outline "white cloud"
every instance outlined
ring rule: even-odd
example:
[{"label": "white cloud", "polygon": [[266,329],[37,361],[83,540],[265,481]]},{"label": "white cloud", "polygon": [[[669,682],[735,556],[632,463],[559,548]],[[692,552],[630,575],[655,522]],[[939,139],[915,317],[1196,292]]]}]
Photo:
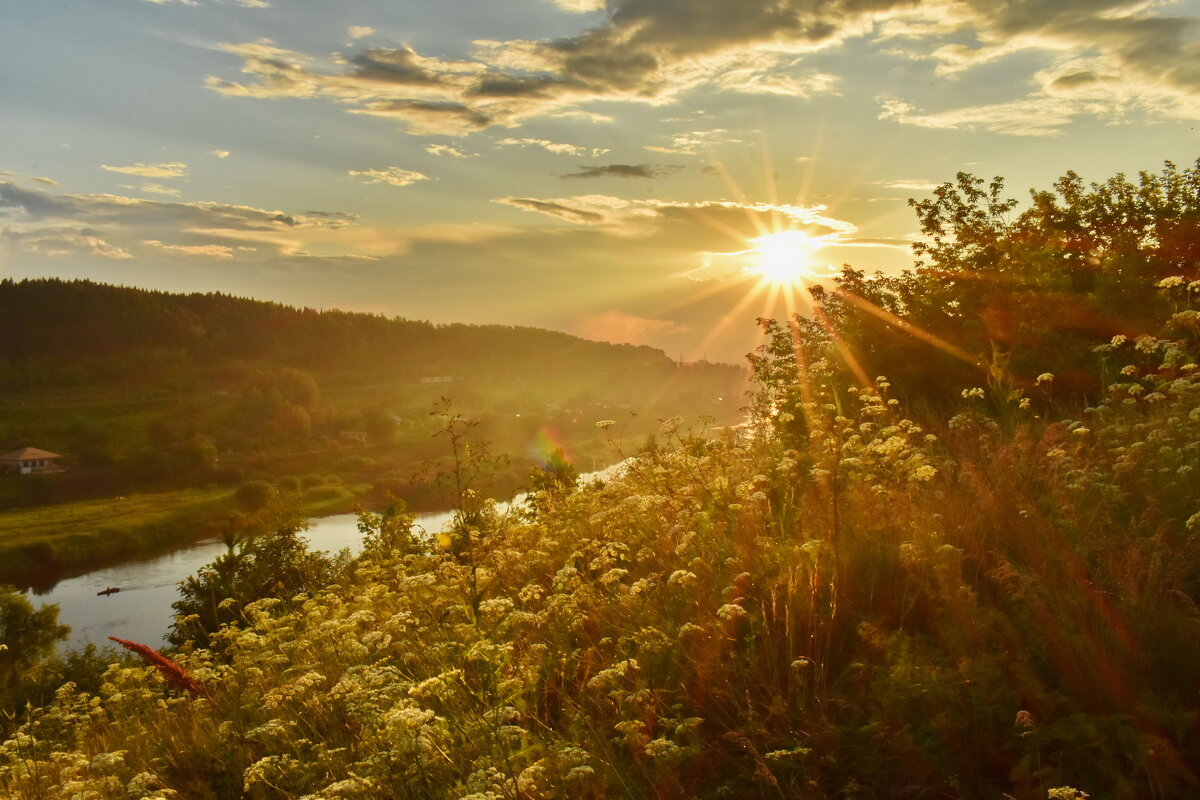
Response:
[{"label": "white cloud", "polygon": [[495,142],[499,146],[515,146],[524,148],[531,146],[542,148],[552,153],[571,155],[577,157],[598,157],[609,152],[609,148],[592,148],[542,139],[530,138],[505,138]]},{"label": "white cloud", "polygon": [[124,188],[135,189],[145,193],[162,195],[176,197],[181,194],[180,190],[168,187],[155,183],[147,183],[137,187],[127,186],[121,186]]},{"label": "white cloud", "polygon": [[210,151],[210,154],[219,159],[225,159],[231,154],[230,151],[221,149],[217,149]]},{"label": "white cloud", "polygon": [[428,176],[416,171],[402,169],[397,167],[388,167],[384,169],[352,170],[348,171],[348,175],[362,177],[365,183],[384,183],[400,187],[408,186],[420,181],[429,180]]},{"label": "white cloud", "polygon": [[[222,245],[168,245],[156,240],[144,240],[141,244],[170,251],[191,255],[214,258],[224,260],[228,260],[234,257],[235,252],[233,247]],[[238,248],[244,250],[253,248]]]},{"label": "white cloud", "polygon": [[935,189],[939,184],[931,181],[916,179],[894,179],[890,180],[878,180],[871,183],[871,185],[876,185],[884,188],[914,191],[929,191]]},{"label": "white cloud", "polygon": [[376,31],[374,27],[362,25],[353,25],[348,28],[348,35],[350,39],[355,40],[369,36],[375,33]]},{"label": "white cloud", "polygon": [[596,11],[603,11],[605,7],[605,0],[550,0],[554,5],[563,10],[572,13],[586,13]]},{"label": "white cloud", "polygon": [[188,166],[182,162],[171,162],[154,164],[140,163],[124,166],[114,166],[102,164],[101,168],[107,171],[149,178],[171,179],[184,177],[188,176]]},{"label": "white cloud", "polygon": [[461,148],[452,145],[442,144],[430,144],[425,146],[426,152],[436,156],[448,156],[460,159],[464,159],[477,157],[479,153],[468,153]]},{"label": "white cloud", "polygon": [[719,128],[708,130],[686,132],[673,135],[670,146],[656,145],[647,145],[643,148],[650,151],[670,154],[695,155],[702,151],[719,145],[732,144],[740,144],[744,141],[732,135],[731,131]]}]

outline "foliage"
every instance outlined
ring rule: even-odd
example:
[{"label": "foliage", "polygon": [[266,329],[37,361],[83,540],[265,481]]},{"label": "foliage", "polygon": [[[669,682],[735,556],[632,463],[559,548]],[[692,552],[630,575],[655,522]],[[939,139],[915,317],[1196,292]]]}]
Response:
[{"label": "foliage", "polygon": [[245,622],[245,608],[252,603],[269,598],[288,600],[298,595],[314,593],[332,581],[342,568],[341,559],[310,550],[300,534],[301,525],[285,515],[272,517],[267,508],[266,532],[255,531],[253,522],[232,517],[223,536],[228,551],[180,585],[180,599],[173,604],[177,619],[167,637],[174,644],[193,642],[201,646],[211,646],[211,636],[225,624],[240,625]]},{"label": "foliage", "polygon": [[1153,288],[1163,278],[1181,275],[1186,283],[1200,276],[1200,161],[1183,171],[1167,161],[1160,173],[1140,173],[1135,183],[1120,174],[1103,183],[1087,185],[1072,171],[1055,183],[1052,191],[1032,191],[1030,205],[1017,214],[1017,200],[1005,198],[1002,178],[986,182],[965,172],[937,188],[931,198],[912,202],[924,237],[913,246],[918,259],[915,268],[898,276],[871,276],[846,266],[830,289],[816,287],[814,319],[800,323],[798,334],[812,358],[827,356],[853,381],[886,371],[899,387],[943,402],[961,386],[985,386],[1002,402],[1015,391],[1029,391],[1037,374],[1054,373],[1062,396],[1098,393],[1105,379],[1085,356],[1097,339],[1150,334],[1167,307]]},{"label": "foliage", "polygon": [[58,624],[58,610],[56,606],[42,607],[35,611],[27,598],[9,585],[0,584],[0,707],[7,708],[9,690],[15,687],[46,657],[52,654],[58,641],[69,635],[69,628]]}]

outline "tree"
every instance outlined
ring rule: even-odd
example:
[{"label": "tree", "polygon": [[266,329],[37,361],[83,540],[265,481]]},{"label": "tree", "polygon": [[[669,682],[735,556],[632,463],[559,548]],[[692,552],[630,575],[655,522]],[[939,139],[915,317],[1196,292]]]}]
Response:
[{"label": "tree", "polygon": [[66,637],[70,631],[69,627],[58,624],[58,606],[48,605],[34,611],[27,597],[11,586],[0,584],[0,687],[13,687],[44,658],[52,655],[58,642]]},{"label": "tree", "polygon": [[986,181],[964,172],[938,187],[929,199],[911,200],[924,238],[914,245],[915,267],[897,276],[871,276],[846,266],[830,287],[814,287],[814,318],[797,323],[800,342],[812,355],[829,355],[860,382],[885,373],[902,389],[945,399],[965,386],[987,386],[999,402],[1029,388],[1038,374],[1055,373],[1058,392],[1092,396],[1101,386],[1089,354],[1096,341],[1153,332],[1166,302],[1154,288],[1161,279],[1179,275],[1186,283],[1200,278],[1200,163],[1182,171],[1168,161],[1159,174],[1142,172],[1135,183],[1120,174],[1103,183],[1086,184],[1070,171],[1046,191],[1031,191],[1029,206],[1018,212],[1019,201],[1005,196],[1003,178]]},{"label": "tree", "polygon": [[222,537],[228,551],[186,580],[180,587],[180,599],[172,605],[177,618],[166,638],[176,646],[191,640],[201,647],[210,647],[212,634],[226,624],[242,625],[244,607],[253,602],[267,598],[278,598],[287,601],[302,593],[312,594],[327,586],[344,565],[341,559],[310,550],[301,535],[302,525],[282,517],[270,523],[269,532],[247,537],[234,519]]}]

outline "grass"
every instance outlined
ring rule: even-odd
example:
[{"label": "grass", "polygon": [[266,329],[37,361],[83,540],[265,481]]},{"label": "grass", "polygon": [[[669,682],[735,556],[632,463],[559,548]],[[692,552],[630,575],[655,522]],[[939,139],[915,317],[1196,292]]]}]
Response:
[{"label": "grass", "polygon": [[18,584],[35,582],[37,577],[83,572],[116,560],[173,548],[217,531],[222,518],[234,508],[233,493],[228,487],[190,489],[88,501],[19,510],[0,515],[0,581]]}]

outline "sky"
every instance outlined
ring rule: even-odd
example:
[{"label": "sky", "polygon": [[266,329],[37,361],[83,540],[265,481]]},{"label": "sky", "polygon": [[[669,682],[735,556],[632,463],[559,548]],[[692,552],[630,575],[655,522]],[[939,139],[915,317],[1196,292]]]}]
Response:
[{"label": "sky", "polygon": [[0,20],[0,278],[62,277],[181,292],[221,292],[316,308],[339,308],[422,320],[542,326],[595,339],[658,346],[677,359],[739,361],[755,345],[756,319],[802,308],[803,286],[842,265],[893,273],[911,266],[917,219],[908,204],[961,172],[1005,178],[1010,197],[1025,198],[1071,169],[1090,181],[1157,170],[1165,159],[1186,167],[1200,158],[1200,0],[339,0],[6,0]]}]

